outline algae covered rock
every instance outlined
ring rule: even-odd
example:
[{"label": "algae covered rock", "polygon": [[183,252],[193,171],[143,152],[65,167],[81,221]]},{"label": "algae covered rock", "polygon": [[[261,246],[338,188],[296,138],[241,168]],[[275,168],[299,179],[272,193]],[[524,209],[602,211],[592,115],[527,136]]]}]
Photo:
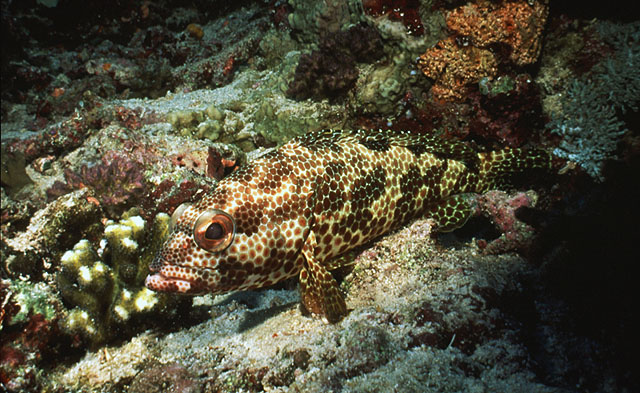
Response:
[{"label": "algae covered rock", "polygon": [[302,41],[315,42],[319,36],[328,33],[337,32],[350,25],[364,20],[364,14],[360,0],[332,0],[320,2],[307,0],[289,0],[289,3],[293,10],[288,16],[288,23],[295,32],[297,37]]},{"label": "algae covered rock", "polygon": [[101,208],[92,202],[93,193],[87,189],[75,191],[63,196],[34,214],[26,230],[17,234],[15,237],[5,240],[7,247],[6,252],[3,256],[2,268],[10,277],[25,276],[35,277],[45,275],[55,267],[53,263],[60,257],[59,250],[72,245],[82,237],[93,231],[101,216]]}]

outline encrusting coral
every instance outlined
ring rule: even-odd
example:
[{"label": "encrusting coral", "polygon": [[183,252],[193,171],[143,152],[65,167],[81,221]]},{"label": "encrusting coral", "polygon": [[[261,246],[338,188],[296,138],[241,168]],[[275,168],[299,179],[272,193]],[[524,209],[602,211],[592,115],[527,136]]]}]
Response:
[{"label": "encrusting coral", "polygon": [[117,223],[109,221],[97,251],[87,239],[81,240],[60,258],[61,269],[57,276],[57,281],[63,300],[74,307],[61,321],[62,330],[69,334],[81,336],[94,346],[103,343],[115,334],[117,329],[132,329],[131,319],[152,313],[162,312],[170,305],[175,305],[175,299],[147,290],[143,284],[151,259],[167,234],[169,218],[165,213],[159,213],[151,228],[147,229],[145,220],[137,215],[127,215]]},{"label": "encrusting coral", "polygon": [[[446,101],[454,101],[462,99],[467,91],[466,86],[471,83],[477,83],[481,78],[497,76],[499,63],[508,62],[518,66],[534,63],[540,54],[542,33],[548,13],[548,6],[544,1],[526,2],[490,2],[482,0],[456,8],[448,13],[446,19],[447,26],[454,34],[440,42],[421,56],[418,65],[425,75],[436,80],[432,90],[434,97]],[[502,47],[507,49],[505,54],[498,53]]]},{"label": "encrusting coral", "polygon": [[475,4],[469,4],[455,9],[448,14],[446,21],[448,28],[460,35],[467,37],[471,40],[471,45],[478,47],[485,48],[493,44],[506,44],[510,49],[509,58],[515,65],[523,65],[530,64],[536,61],[540,53],[541,47],[541,36],[548,13],[548,8],[544,1],[522,2],[502,2],[496,7],[493,2],[479,1]]},{"label": "encrusting coral", "polygon": [[287,17],[288,23],[291,28],[295,33],[296,39],[306,42],[315,42],[320,37],[328,33],[334,33],[345,29],[350,25],[356,24],[364,20],[364,16],[362,10],[361,0],[328,0],[320,2],[313,0],[288,0],[291,11]]}]

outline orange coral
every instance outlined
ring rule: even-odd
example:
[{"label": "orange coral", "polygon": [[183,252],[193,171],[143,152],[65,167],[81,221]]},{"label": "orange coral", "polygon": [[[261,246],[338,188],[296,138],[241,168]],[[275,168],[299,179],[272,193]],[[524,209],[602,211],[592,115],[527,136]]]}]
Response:
[{"label": "orange coral", "polygon": [[[466,85],[477,82],[484,77],[494,77],[497,72],[497,58],[488,46],[495,44],[503,44],[510,48],[509,61],[519,66],[530,64],[536,61],[540,53],[542,32],[548,13],[547,1],[524,2],[490,2],[486,0],[479,0],[474,3],[468,3],[449,12],[446,17],[447,27],[456,34],[441,41],[420,57],[419,67],[426,75],[437,80],[431,91],[435,98],[447,101],[461,100],[466,92]],[[463,37],[464,44],[459,44],[455,37]]]},{"label": "orange coral", "polygon": [[425,75],[436,80],[431,92],[436,98],[446,101],[461,100],[466,90],[466,84],[477,82],[484,77],[493,77],[497,72],[497,62],[494,55],[488,50],[470,46],[460,47],[456,44],[455,39],[451,37],[441,41],[419,58],[419,66]]},{"label": "orange coral", "polygon": [[494,3],[484,2],[462,6],[451,11],[447,16],[446,22],[449,29],[459,34],[470,38],[474,46],[484,48],[495,43],[507,44],[512,50],[509,60],[518,65],[531,64],[537,60],[541,47],[541,36],[548,13],[548,6],[540,1],[536,1],[531,4],[524,2],[505,2],[496,7]]}]

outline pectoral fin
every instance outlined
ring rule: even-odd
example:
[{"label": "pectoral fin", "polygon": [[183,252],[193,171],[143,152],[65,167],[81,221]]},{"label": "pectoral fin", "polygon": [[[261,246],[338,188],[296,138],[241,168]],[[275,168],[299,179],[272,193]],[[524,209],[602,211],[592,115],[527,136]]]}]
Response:
[{"label": "pectoral fin", "polygon": [[465,199],[463,195],[453,195],[441,201],[430,209],[426,215],[426,216],[435,220],[437,224],[437,232],[449,232],[454,230],[463,226],[472,215],[473,211]]},{"label": "pectoral fin", "polygon": [[314,250],[316,246],[316,240],[313,231],[311,231],[304,244],[302,251],[305,261],[304,265],[300,273],[300,285],[302,302],[306,309],[313,314],[324,316],[329,322],[334,323],[342,319],[347,313],[346,304],[344,298],[339,289],[338,284],[326,267],[321,264],[314,256]]}]

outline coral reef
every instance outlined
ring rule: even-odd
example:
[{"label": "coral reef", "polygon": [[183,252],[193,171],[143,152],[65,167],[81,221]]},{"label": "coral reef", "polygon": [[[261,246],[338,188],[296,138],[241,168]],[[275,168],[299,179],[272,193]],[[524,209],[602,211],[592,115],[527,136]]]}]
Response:
[{"label": "coral reef", "polygon": [[497,62],[493,54],[488,50],[472,46],[459,46],[453,36],[439,42],[435,47],[430,49],[420,57],[419,64],[420,68],[425,75],[437,81],[431,90],[434,97],[441,100],[460,100],[464,98],[467,92],[466,86],[471,83],[475,83],[486,77],[494,77],[497,73]]},{"label": "coral reef", "polygon": [[167,116],[167,120],[181,136],[192,136],[199,139],[205,139],[211,141],[223,143],[233,143],[247,150],[253,150],[257,142],[252,136],[244,130],[245,124],[242,118],[238,113],[243,109],[231,104],[228,108],[220,107],[214,105],[210,105],[203,110],[181,110],[169,113]]},{"label": "coral reef", "polygon": [[506,45],[509,49],[508,57],[510,61],[520,66],[536,62],[541,51],[542,33],[548,14],[548,7],[545,1],[533,1],[529,2],[519,1],[512,2],[500,1],[495,4],[488,1],[478,1],[474,4],[468,4],[457,8],[448,13],[446,21],[448,28],[458,34],[468,39],[470,45],[480,48],[486,48],[495,44]]},{"label": "coral reef", "polygon": [[300,99],[312,97],[319,98],[328,97],[333,98],[349,90],[354,84],[358,76],[358,72],[356,68],[356,62],[370,62],[382,56],[382,43],[379,35],[375,29],[365,25],[358,25],[344,31],[327,34],[321,42],[318,50],[306,55],[302,55],[295,72],[294,78],[287,91],[287,95]]},{"label": "coral reef", "polygon": [[206,190],[215,185],[214,175],[220,171],[224,174],[223,162],[214,160],[208,163],[209,155],[218,155],[227,162],[233,161],[234,165],[245,162],[244,155],[238,148],[225,145],[208,143],[196,140],[184,140],[170,135],[150,136],[139,131],[113,126],[109,126],[97,132],[85,142],[84,146],[54,165],[59,176],[46,183],[46,195],[52,200],[75,189],[89,189],[94,201],[109,219],[118,219],[124,210],[137,206],[145,207],[142,214],[146,220],[160,211],[169,211],[195,194],[198,189]]},{"label": "coral reef", "polygon": [[[462,101],[467,92],[467,85],[478,82],[484,77],[493,78],[498,74],[498,65],[505,62],[520,66],[534,63],[540,54],[542,33],[548,13],[548,7],[542,0],[529,3],[522,1],[513,2],[501,1],[496,3],[485,1],[478,1],[454,9],[447,14],[446,25],[454,34],[440,42],[421,56],[419,62],[419,67],[425,75],[435,80],[432,92],[434,98],[447,101]],[[495,55],[492,49],[506,47],[506,54]]]},{"label": "coral reef", "polygon": [[45,283],[32,284],[28,282],[1,280],[0,285],[0,353],[0,385],[12,391],[27,391],[35,389],[37,377],[41,377],[42,371],[39,367],[56,349],[61,343],[58,325],[59,311],[63,307],[53,292],[52,288]]},{"label": "coral reef", "polygon": [[[26,23],[19,29],[11,19],[11,15],[26,13],[28,20],[37,19],[38,9],[30,9],[15,3],[10,5],[2,18],[12,25],[9,36],[12,42],[7,53],[10,57],[22,56],[21,61],[3,61],[3,74],[7,75],[2,87],[3,103],[7,101],[25,104],[29,115],[34,119],[31,129],[39,129],[46,125],[52,125],[62,118],[71,115],[86,103],[85,93],[89,92],[104,99],[163,96],[169,91],[191,90],[211,86],[225,85],[232,80],[236,70],[248,63],[255,53],[263,33],[269,25],[268,15],[260,13],[256,6],[234,11],[227,19],[216,19],[198,29],[191,9],[175,8],[170,11],[145,5],[125,10],[105,9],[103,16],[123,11],[122,19],[115,17],[107,22],[102,20],[94,25],[78,25],[87,21],[70,20],[57,26],[62,29],[51,35],[42,31],[41,24]],[[38,36],[45,42],[51,42],[51,48],[61,39],[74,47],[68,51],[56,50],[56,61],[49,61],[47,50],[24,50],[19,48],[30,48],[29,40],[32,34]],[[67,10],[71,15],[76,7],[83,8],[74,0],[57,9],[43,14],[56,20]],[[77,36],[94,37],[86,40],[78,40]],[[104,9],[102,4],[93,9]],[[117,25],[110,23],[119,20]],[[206,10],[205,4],[199,6]]]},{"label": "coral reef", "polygon": [[516,210],[523,207],[530,208],[535,207],[538,197],[533,191],[525,192],[519,192],[511,195],[503,191],[490,191],[475,199],[477,213],[489,218],[501,233],[498,238],[490,241],[488,243],[484,240],[478,242],[478,246],[482,249],[484,253],[496,254],[515,251],[525,251],[531,246],[531,242],[535,239],[535,231],[531,226],[518,219],[516,215]]},{"label": "coral reef", "polygon": [[483,78],[479,81],[479,91],[468,94],[471,115],[466,125],[457,132],[468,133],[472,138],[501,146],[519,147],[527,142],[535,141],[539,136],[538,130],[543,127],[542,110],[539,88],[530,75],[526,74],[521,74],[514,77],[507,75],[498,77],[493,79]]},{"label": "coral reef", "polygon": [[25,186],[32,183],[32,181],[28,176],[25,170],[26,162],[24,155],[20,152],[8,152],[3,149],[1,155],[1,165],[0,169],[1,173],[1,183],[3,188],[10,194],[14,194],[16,193]]},{"label": "coral reef", "polygon": [[[253,391],[286,390],[315,392],[346,390],[392,390],[395,385],[415,392],[428,385],[439,391],[471,389],[503,391],[517,390],[557,392],[557,388],[540,382],[527,358],[526,345],[518,334],[519,318],[510,311],[523,301],[527,307],[534,307],[520,283],[520,276],[531,273],[531,265],[513,254],[497,256],[476,254],[475,248],[458,250],[439,250],[432,240],[428,221],[420,220],[382,240],[357,257],[357,268],[345,279],[351,313],[337,326],[329,326],[319,321],[302,317],[294,305],[297,300],[296,290],[273,289],[259,292],[221,296],[211,303],[213,317],[193,328],[158,338],[146,333],[130,343],[113,349],[111,359],[106,361],[98,356],[87,357],[69,372],[56,374],[51,378],[64,386],[71,386],[78,380],[90,379],[94,388],[134,379],[134,384],[146,385],[153,380],[169,389],[203,383],[206,388],[219,391]],[[121,367],[124,359],[129,367]]]},{"label": "coral reef", "polygon": [[104,231],[104,237],[100,242],[97,251],[87,239],[80,240],[72,249],[64,253],[60,259],[60,271],[57,275],[58,288],[65,303],[73,307],[61,320],[61,329],[67,334],[80,336],[94,347],[127,330],[136,329],[131,320],[138,320],[138,326],[150,315],[172,310],[179,300],[150,291],[144,287],[144,279],[148,272],[148,267],[156,251],[161,245],[168,231],[169,216],[162,213],[157,215],[151,228],[146,228],[147,224],[143,218],[131,212],[118,222],[107,222]]},{"label": "coral reef", "polygon": [[[640,170],[638,124],[638,20],[606,4],[554,3],[545,31],[548,0],[464,0],[281,0],[257,2],[96,2],[42,0],[0,2],[2,48],[0,101],[2,163],[0,226],[0,391],[148,392],[153,391],[424,391],[452,391],[619,392],[640,390],[635,364],[638,330],[633,269],[638,258],[638,192],[633,181]],[[570,161],[561,176],[548,176],[536,192],[493,192],[469,198],[477,214],[464,229],[434,236],[430,220],[418,220],[361,249],[353,268],[335,272],[350,313],[335,326],[301,315],[296,280],[260,291],[178,298],[159,296],[143,289],[142,278],[166,227],[167,216],[181,203],[197,201],[230,172],[300,134],[319,129],[386,128],[461,140],[478,151],[515,146],[555,150],[560,166]]]}]

